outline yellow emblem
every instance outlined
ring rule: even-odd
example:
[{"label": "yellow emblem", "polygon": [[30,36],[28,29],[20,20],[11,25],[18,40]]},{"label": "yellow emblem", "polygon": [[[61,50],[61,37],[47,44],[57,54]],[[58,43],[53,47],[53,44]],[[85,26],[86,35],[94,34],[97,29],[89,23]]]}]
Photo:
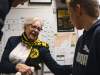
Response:
[{"label": "yellow emblem", "polygon": [[34,48],[31,53],[30,56],[32,58],[37,58],[39,56],[39,52],[38,49]]}]

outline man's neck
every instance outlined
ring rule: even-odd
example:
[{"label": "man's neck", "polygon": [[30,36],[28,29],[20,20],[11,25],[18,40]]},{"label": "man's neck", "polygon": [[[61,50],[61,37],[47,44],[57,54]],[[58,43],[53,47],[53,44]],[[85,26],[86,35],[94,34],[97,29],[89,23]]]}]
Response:
[{"label": "man's neck", "polygon": [[98,19],[88,16],[86,17],[85,18],[83,23],[83,27],[86,31],[90,29],[91,27]]}]

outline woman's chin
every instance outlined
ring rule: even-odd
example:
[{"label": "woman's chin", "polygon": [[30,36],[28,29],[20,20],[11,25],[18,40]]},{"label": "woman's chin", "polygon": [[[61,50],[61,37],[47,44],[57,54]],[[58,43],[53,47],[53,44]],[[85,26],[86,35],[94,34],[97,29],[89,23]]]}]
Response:
[{"label": "woman's chin", "polygon": [[31,39],[29,40],[34,41],[36,39]]},{"label": "woman's chin", "polygon": [[36,40],[36,37],[32,38],[34,37],[30,38],[32,41]]}]

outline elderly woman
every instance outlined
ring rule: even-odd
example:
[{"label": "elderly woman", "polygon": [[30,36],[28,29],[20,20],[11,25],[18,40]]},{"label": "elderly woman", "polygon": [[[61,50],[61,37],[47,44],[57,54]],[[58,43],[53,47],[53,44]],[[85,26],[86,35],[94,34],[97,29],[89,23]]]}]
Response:
[{"label": "elderly woman", "polygon": [[42,23],[40,18],[38,17],[29,17],[31,18],[27,18],[24,24],[24,31],[21,36],[13,36],[9,38],[7,43],[3,54],[2,57],[0,66],[2,74],[3,73],[15,73],[19,71],[22,75],[26,75],[26,74],[30,75],[34,74],[32,69],[31,68],[32,65],[35,69],[36,70],[41,69],[41,67],[39,65],[40,61],[43,61],[46,65],[51,71],[52,72],[56,75],[69,75],[71,71],[70,66],[71,65],[64,65],[62,66],[57,64],[55,60],[51,57],[49,50],[49,45],[46,43],[39,41],[39,40],[38,36],[40,32],[42,29]]}]

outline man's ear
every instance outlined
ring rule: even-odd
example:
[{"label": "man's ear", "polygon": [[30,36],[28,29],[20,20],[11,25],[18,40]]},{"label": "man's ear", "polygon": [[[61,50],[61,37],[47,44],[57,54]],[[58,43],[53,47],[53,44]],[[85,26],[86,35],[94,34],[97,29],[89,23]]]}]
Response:
[{"label": "man's ear", "polygon": [[76,6],[76,12],[78,16],[78,17],[82,16],[82,10],[80,5],[78,3]]}]

